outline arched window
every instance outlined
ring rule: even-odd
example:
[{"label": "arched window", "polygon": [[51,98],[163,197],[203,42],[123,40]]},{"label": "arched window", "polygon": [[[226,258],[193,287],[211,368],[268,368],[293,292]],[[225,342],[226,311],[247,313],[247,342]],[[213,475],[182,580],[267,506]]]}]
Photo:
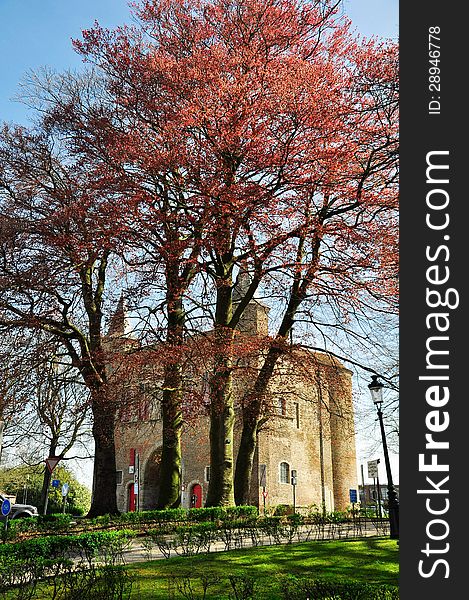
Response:
[{"label": "arched window", "polygon": [[290,468],[288,463],[286,462],[281,462],[280,465],[280,483],[290,483]]},{"label": "arched window", "polygon": [[283,416],[286,416],[286,402],[285,398],[281,397],[277,397],[274,401],[275,409],[276,414]]}]

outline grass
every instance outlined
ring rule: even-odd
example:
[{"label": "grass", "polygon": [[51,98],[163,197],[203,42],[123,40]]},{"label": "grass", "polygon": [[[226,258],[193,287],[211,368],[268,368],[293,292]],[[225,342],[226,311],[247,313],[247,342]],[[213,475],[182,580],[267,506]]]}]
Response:
[{"label": "grass", "polygon": [[[129,564],[126,568],[133,580],[131,600],[179,600],[192,598],[210,600],[227,600],[236,598],[228,580],[229,576],[247,576],[255,579],[256,600],[282,600],[281,583],[292,576],[340,582],[355,582],[398,586],[398,544],[388,538],[373,537],[356,540],[339,540],[317,541],[297,544],[259,547],[185,557],[177,557]],[[178,581],[181,586],[183,576],[190,576],[193,595],[186,590],[186,594],[174,593]],[[51,588],[43,584],[37,587],[34,598],[38,600],[51,600]],[[210,583],[207,594],[203,597],[201,580],[204,576]],[[12,592],[6,596],[10,600],[19,596]]]},{"label": "grass", "polygon": [[272,546],[238,550],[191,557],[177,557],[167,560],[161,560],[132,564],[128,569],[136,578],[133,588],[132,600],[168,600],[171,596],[171,577],[186,575],[193,577],[224,578],[224,584],[215,584],[210,588],[206,598],[212,600],[220,600],[230,597],[226,579],[229,575],[254,577],[257,582],[258,597],[267,600],[280,600],[280,581],[288,576],[301,576],[342,581],[354,581],[398,586],[398,548],[396,542],[385,538],[372,538],[359,540],[313,542],[290,545]]}]

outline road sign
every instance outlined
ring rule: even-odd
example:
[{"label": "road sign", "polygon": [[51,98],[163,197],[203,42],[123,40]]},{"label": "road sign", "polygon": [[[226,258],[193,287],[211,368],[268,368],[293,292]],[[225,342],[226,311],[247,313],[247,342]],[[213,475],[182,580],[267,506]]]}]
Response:
[{"label": "road sign", "polygon": [[60,481],[55,479],[56,480],[52,480],[52,487],[54,488],[58,488],[60,484]]},{"label": "road sign", "polygon": [[11,503],[9,499],[5,498],[2,503],[1,506],[1,512],[3,516],[8,516],[11,510]]},{"label": "road sign", "polygon": [[349,489],[350,502],[352,503],[352,504],[357,502],[358,501],[358,497],[357,490],[355,489]]},{"label": "road sign", "polygon": [[262,487],[266,487],[266,475],[267,465],[265,464],[260,464],[259,467],[259,486]]},{"label": "road sign", "polygon": [[46,459],[46,465],[50,473],[52,474],[53,471],[58,463],[60,459],[61,458],[54,457],[50,457]]},{"label": "road sign", "polygon": [[67,496],[69,489],[69,485],[68,483],[64,483],[62,486],[62,495],[63,497]]},{"label": "road sign", "polygon": [[371,478],[377,478],[378,476],[378,462],[379,461],[376,460],[372,461],[368,461],[367,466],[368,464],[368,477]]},{"label": "road sign", "polygon": [[267,498],[268,494],[268,493],[267,491],[263,491],[262,494],[264,498]]}]

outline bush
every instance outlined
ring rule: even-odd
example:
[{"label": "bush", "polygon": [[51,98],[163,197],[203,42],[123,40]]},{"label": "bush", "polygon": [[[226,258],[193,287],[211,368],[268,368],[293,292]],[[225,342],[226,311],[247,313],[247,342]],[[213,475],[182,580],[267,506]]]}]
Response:
[{"label": "bush", "polygon": [[279,504],[274,508],[273,515],[276,516],[283,516],[293,514],[293,506],[285,504]]},{"label": "bush", "polygon": [[241,505],[239,506],[228,507],[225,509],[226,513],[226,518],[231,519],[243,519],[248,520],[257,519],[258,515],[258,510],[256,506],[246,505]]},{"label": "bush", "polygon": [[124,513],[115,518],[117,522],[127,523],[136,522],[141,523],[156,522],[160,523],[177,522],[182,522],[187,520],[187,510],[183,508],[176,508],[172,509],[150,510],[135,512]]},{"label": "bush", "polygon": [[255,579],[249,576],[235,576],[233,575],[228,577],[230,583],[234,593],[235,600],[250,600],[254,598],[256,584]]},{"label": "bush", "polygon": [[51,531],[65,531],[70,529],[71,524],[74,520],[73,515],[59,513],[58,514],[44,515],[40,515],[34,519],[29,519],[29,521],[36,521],[36,528],[40,530]]},{"label": "bush", "polygon": [[186,556],[197,554],[201,551],[209,552],[211,545],[216,538],[217,528],[216,523],[208,522],[190,526],[183,526],[177,527],[173,545],[174,550],[179,554]]},{"label": "bush", "polygon": [[105,557],[113,553],[122,553],[132,532],[124,531],[110,531],[90,532],[77,535],[47,536],[31,539],[20,542],[4,544],[0,546],[0,560],[10,557],[20,560],[31,558],[36,559],[47,559],[68,558],[77,556],[90,563],[93,558],[98,555]]},{"label": "bush", "polygon": [[187,520],[195,522],[219,521],[226,518],[226,509],[219,507],[206,507],[202,508],[192,508],[188,509],[187,514]]},{"label": "bush", "polygon": [[342,582],[317,579],[290,577],[280,585],[281,587],[284,600],[380,600],[399,600],[399,592],[397,587],[391,586],[376,585],[350,581],[351,582]]},{"label": "bush", "polygon": [[127,600],[131,595],[131,591],[135,578],[121,565],[117,566],[107,566],[99,567],[93,566],[89,569],[84,570],[72,571],[62,578],[62,582],[64,590],[63,598],[69,600],[81,600],[84,598],[91,600]]}]

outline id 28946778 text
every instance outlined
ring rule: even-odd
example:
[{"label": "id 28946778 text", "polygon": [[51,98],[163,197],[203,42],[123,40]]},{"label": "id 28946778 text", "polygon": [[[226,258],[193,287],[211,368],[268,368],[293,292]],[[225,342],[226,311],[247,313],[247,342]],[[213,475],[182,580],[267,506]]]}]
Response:
[{"label": "id 28946778 text", "polygon": [[430,97],[428,104],[428,113],[431,115],[439,115],[441,110],[441,66],[440,68],[441,55],[440,34],[441,30],[439,26],[432,26],[428,28],[428,90]]}]

